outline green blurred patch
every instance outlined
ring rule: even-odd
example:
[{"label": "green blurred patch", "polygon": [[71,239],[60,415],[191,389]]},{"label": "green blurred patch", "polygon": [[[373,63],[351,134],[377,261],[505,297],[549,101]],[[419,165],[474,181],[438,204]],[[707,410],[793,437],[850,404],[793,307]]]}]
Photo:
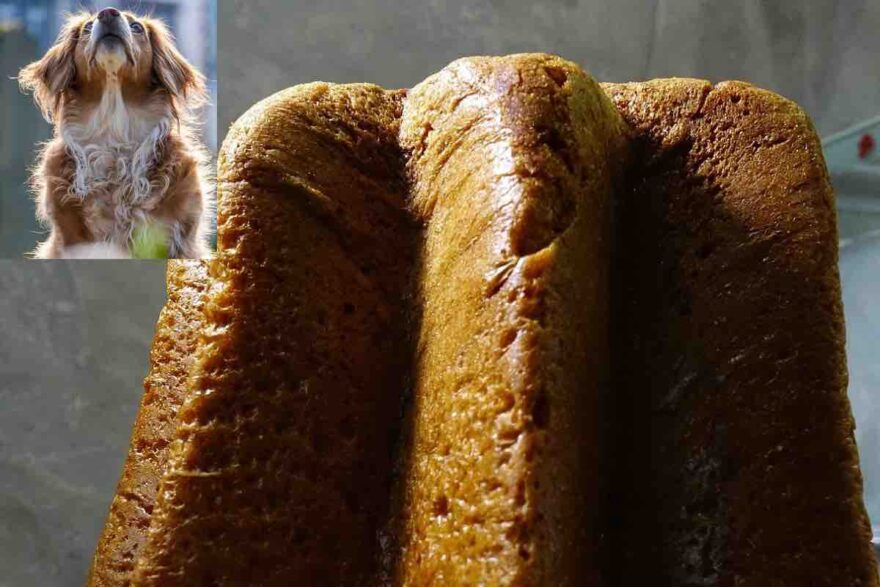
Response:
[{"label": "green blurred patch", "polygon": [[134,258],[145,259],[166,259],[168,256],[168,246],[169,238],[168,231],[163,227],[154,223],[141,225],[134,230],[131,252]]}]

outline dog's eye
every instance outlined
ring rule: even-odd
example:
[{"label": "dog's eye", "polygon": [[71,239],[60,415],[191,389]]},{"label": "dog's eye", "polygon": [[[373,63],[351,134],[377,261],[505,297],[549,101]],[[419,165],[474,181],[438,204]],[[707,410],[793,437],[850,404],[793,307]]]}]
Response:
[{"label": "dog's eye", "polygon": [[144,33],[144,28],[140,23],[136,22],[132,22],[130,25],[131,30],[136,33],[140,34]]},{"label": "dog's eye", "polygon": [[93,21],[92,23],[91,21],[86,23],[83,29],[83,32],[87,35],[91,33],[93,26]]}]

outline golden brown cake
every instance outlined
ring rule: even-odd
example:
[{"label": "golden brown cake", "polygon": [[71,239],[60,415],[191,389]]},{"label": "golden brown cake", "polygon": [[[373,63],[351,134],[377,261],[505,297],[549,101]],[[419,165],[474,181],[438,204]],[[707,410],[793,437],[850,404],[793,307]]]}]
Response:
[{"label": "golden brown cake", "polygon": [[203,324],[202,306],[207,282],[206,267],[204,261],[169,261],[167,267],[167,301],[159,317],[150,354],[150,369],[144,383],[144,392],[132,435],[130,449],[105,526],[96,550],[88,584],[98,587],[122,585],[128,581],[137,556],[146,536],[146,531],[155,504],[157,489],[167,461],[168,448],[176,433],[176,415],[187,393],[186,381]]},{"label": "golden brown cake", "polygon": [[421,312],[410,437],[405,442],[404,494],[397,579],[401,584],[594,584],[597,580],[598,507],[598,396],[608,374],[608,277],[612,183],[625,146],[622,119],[596,83],[573,64],[550,56],[461,59],[410,91],[404,109],[400,140],[408,155],[413,188],[410,204],[426,225],[417,291]]},{"label": "golden brown cake", "polygon": [[834,201],[817,136],[804,112],[792,102],[744,83],[674,79],[638,84],[604,85],[634,132],[630,188],[617,198],[614,301],[614,392],[619,410],[612,424],[619,441],[609,450],[619,466],[612,477],[610,563],[612,585],[877,585],[848,400],[843,321],[837,265],[837,234]]},{"label": "golden brown cake", "polygon": [[279,94],[255,107],[230,130],[219,164],[218,252],[210,267],[212,285],[205,306],[205,335],[197,353],[191,389],[179,415],[178,434],[165,471],[146,542],[138,558],[133,580],[137,584],[168,584],[185,579],[187,584],[289,584],[294,579],[305,584],[362,584],[374,574],[379,552],[376,534],[387,512],[394,432],[398,425],[410,346],[405,342],[405,303],[416,225],[404,210],[406,190],[396,134],[403,94],[367,85],[337,86],[310,84]]},{"label": "golden brown cake", "polygon": [[196,264],[170,266],[168,303],[158,326],[151,369],[126,468],[92,568],[92,585],[252,584],[753,585],[847,584],[876,586],[847,399],[833,201],[815,132],[796,105],[745,84],[678,80],[599,86],[574,64],[544,54],[460,59],[406,93],[365,85],[308,84],[280,92],[255,106],[234,125],[224,143],[219,162],[218,254],[203,275]]}]

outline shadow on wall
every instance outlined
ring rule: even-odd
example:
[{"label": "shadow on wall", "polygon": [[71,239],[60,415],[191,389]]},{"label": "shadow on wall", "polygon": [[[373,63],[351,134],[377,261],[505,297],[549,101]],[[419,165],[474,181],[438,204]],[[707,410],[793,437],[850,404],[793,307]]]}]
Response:
[{"label": "shadow on wall", "polygon": [[28,185],[29,170],[34,163],[40,143],[51,138],[51,128],[43,120],[30,97],[21,93],[15,78],[23,65],[39,58],[41,54],[36,41],[20,28],[0,29],[0,105],[0,158],[0,257],[19,258],[34,248],[41,235],[45,232],[36,220],[33,200]]}]

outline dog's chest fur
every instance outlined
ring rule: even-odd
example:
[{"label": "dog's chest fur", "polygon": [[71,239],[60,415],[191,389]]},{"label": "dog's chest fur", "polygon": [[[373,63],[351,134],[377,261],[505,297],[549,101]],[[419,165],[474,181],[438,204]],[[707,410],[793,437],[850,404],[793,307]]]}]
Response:
[{"label": "dog's chest fur", "polygon": [[66,120],[61,132],[65,150],[71,161],[68,198],[79,199],[82,204],[87,227],[96,240],[110,241],[124,246],[128,244],[135,229],[150,217],[150,213],[160,202],[168,187],[167,174],[155,173],[166,141],[171,129],[171,120],[166,116],[154,114],[148,107],[137,107],[126,104],[118,87],[110,87],[104,92],[100,104],[86,112],[75,112]]}]

